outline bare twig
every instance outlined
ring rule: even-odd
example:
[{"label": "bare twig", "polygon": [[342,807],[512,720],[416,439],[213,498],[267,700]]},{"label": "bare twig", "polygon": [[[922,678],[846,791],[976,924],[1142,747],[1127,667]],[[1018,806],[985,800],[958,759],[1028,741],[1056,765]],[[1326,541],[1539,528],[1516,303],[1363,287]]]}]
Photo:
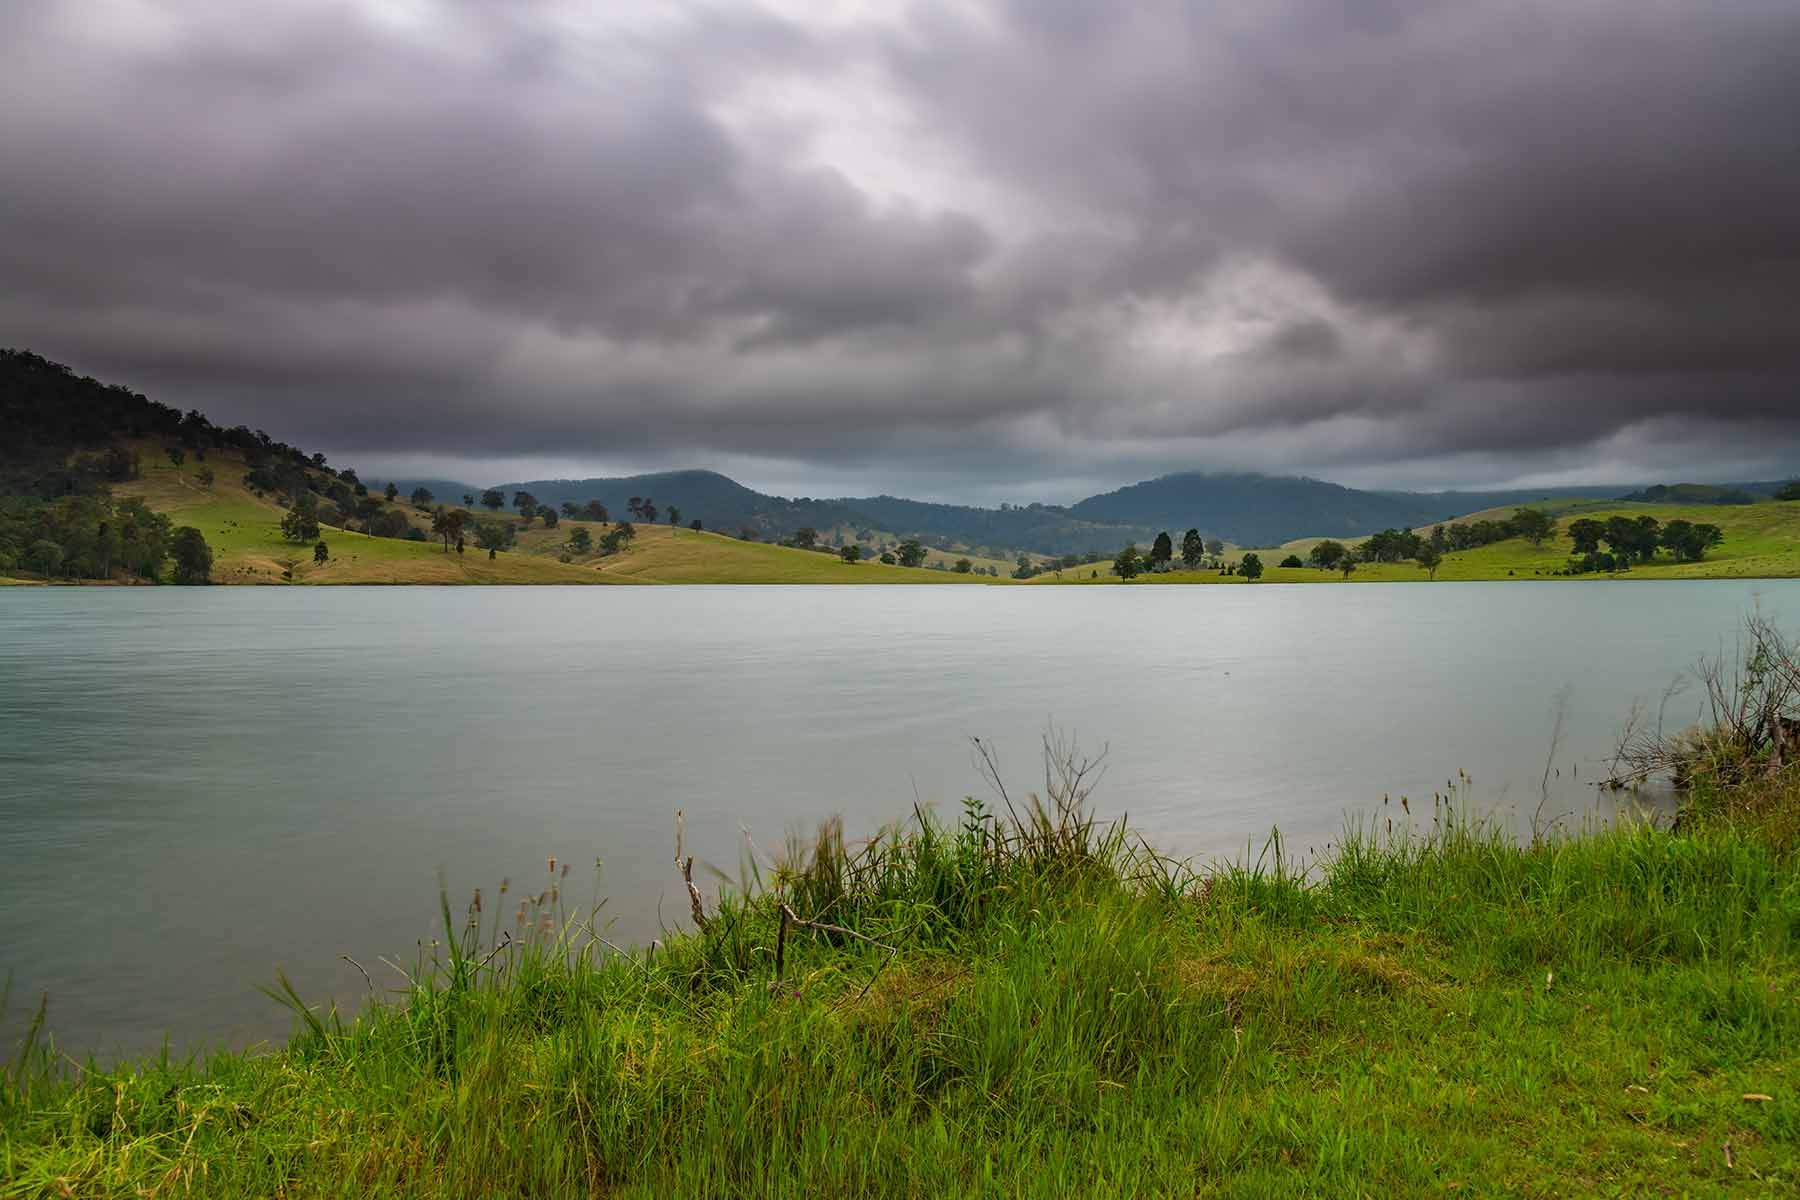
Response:
[{"label": "bare twig", "polygon": [[358,961],[346,954],[342,954],[341,958],[355,967],[363,976],[368,989],[372,993],[374,990],[372,980],[367,972]]}]

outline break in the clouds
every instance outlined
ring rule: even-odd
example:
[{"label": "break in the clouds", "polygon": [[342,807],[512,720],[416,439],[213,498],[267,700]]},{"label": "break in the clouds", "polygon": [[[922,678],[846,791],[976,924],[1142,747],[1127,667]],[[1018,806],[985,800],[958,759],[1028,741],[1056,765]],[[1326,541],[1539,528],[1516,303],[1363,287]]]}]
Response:
[{"label": "break in the clouds", "polygon": [[1065,496],[1090,484],[1197,466],[1303,471],[1354,482],[1432,485],[1786,474],[1800,459],[1800,8],[1790,0],[1197,0],[1191,3],[586,3],[21,0],[0,10],[0,339],[355,462],[464,470],[719,465],[800,491],[910,490],[945,496]]}]

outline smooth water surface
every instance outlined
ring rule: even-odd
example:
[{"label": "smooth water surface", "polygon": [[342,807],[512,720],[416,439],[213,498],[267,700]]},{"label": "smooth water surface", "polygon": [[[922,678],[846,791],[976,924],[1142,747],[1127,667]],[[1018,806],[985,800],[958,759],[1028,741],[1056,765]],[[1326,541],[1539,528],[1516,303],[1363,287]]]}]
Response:
[{"label": "smooth water surface", "polygon": [[[1800,617],[1800,582],[1483,584],[1084,588],[839,587],[251,589],[4,589],[0,599],[0,966],[13,980],[2,1032],[13,1036],[42,991],[50,992],[50,1025],[65,1048],[111,1053],[256,1040],[285,1033],[288,1019],[255,990],[283,966],[305,993],[355,1004],[365,984],[339,957],[411,959],[434,931],[439,868],[460,904],[473,886],[542,880],[547,855],[576,864],[568,891],[585,900],[598,858],[615,941],[645,941],[685,914],[672,866],[674,812],[685,809],[690,850],[736,877],[746,829],[764,850],[836,812],[857,832],[909,814],[916,798],[950,813],[983,786],[971,763],[970,736],[995,744],[1015,792],[1041,785],[1037,738],[1051,720],[1111,753],[1096,801],[1174,854],[1241,857],[1278,826],[1291,852],[1323,847],[1352,819],[1386,819],[1383,794],[1428,799],[1462,768],[1476,806],[1526,821],[1537,808],[1558,692],[1569,691],[1547,813],[1594,814],[1596,779],[1634,700],[1655,707],[1666,685],[1701,654],[1726,647],[1753,606],[1784,622]],[[1697,694],[1670,704],[1671,725],[1696,718]]]}]

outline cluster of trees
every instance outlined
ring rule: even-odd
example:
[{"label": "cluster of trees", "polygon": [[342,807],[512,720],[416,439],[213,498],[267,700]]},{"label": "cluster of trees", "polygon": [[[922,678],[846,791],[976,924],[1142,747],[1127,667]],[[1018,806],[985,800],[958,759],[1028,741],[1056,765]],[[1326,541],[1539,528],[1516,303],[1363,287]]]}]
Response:
[{"label": "cluster of trees", "polygon": [[1774,499],[1781,501],[1793,501],[1800,500],[1800,480],[1794,480],[1787,483],[1775,493]]},{"label": "cluster of trees", "polygon": [[[232,445],[265,456],[297,456],[299,452],[245,428],[219,430],[197,412],[183,414],[126,389],[107,386],[29,352],[0,349],[0,533],[0,572],[24,571],[52,579],[109,579],[121,577],[194,583],[209,581],[212,555],[201,532],[189,526],[180,528],[136,499],[115,499],[111,486],[140,477],[142,465],[137,452],[113,442],[118,438],[161,436],[175,441],[171,458],[178,470],[191,454],[202,463],[209,448]],[[212,467],[195,472],[205,487],[212,485]]]},{"label": "cluster of trees", "polygon": [[[1219,558],[1224,549],[1224,543],[1217,539],[1205,539],[1196,528],[1190,528],[1183,536],[1178,560],[1174,541],[1166,530],[1157,534],[1147,555],[1139,552],[1135,543],[1128,544],[1114,559],[1113,572],[1121,578],[1130,579],[1144,573],[1163,573],[1176,569],[1177,560],[1183,569],[1194,570],[1209,566],[1223,568]],[[1065,566],[1076,565],[1065,560]]]},{"label": "cluster of trees", "polygon": [[1723,533],[1717,525],[1677,519],[1661,525],[1654,517],[1646,515],[1633,518],[1617,515],[1603,522],[1588,517],[1571,522],[1568,530],[1573,546],[1573,555],[1563,572],[1571,574],[1628,570],[1631,564],[1652,562],[1659,550],[1667,549],[1676,561],[1699,562],[1707,551],[1723,542]]},{"label": "cluster of trees", "polygon": [[166,568],[176,583],[206,583],[210,577],[212,554],[200,531],[191,527],[174,528],[168,516],[153,511],[136,498],[116,500],[107,490],[49,500],[12,496],[0,498],[0,572],[27,571],[51,579],[113,579],[122,575],[154,582],[163,580]]}]

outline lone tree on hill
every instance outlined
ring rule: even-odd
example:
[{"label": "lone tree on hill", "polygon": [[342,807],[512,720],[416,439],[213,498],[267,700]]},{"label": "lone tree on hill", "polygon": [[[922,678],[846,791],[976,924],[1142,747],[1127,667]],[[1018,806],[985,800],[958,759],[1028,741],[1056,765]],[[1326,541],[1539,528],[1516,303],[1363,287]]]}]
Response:
[{"label": "lone tree on hill", "polygon": [[667,521],[672,526],[677,526],[681,523],[680,518],[681,514],[679,508],[671,504],[667,509]]},{"label": "lone tree on hill", "polygon": [[433,505],[434,497],[433,492],[422,486],[414,488],[410,496],[410,500],[414,507],[421,510],[429,509]]},{"label": "lone tree on hill", "polygon": [[1343,580],[1347,581],[1352,574],[1357,570],[1357,562],[1353,556],[1346,555],[1339,561],[1338,568],[1341,573]]},{"label": "lone tree on hill", "polygon": [[460,543],[468,514],[463,510],[446,511],[441,505],[434,514],[431,526],[432,533],[442,540],[445,554],[453,540]]},{"label": "lone tree on hill", "polygon": [[306,542],[315,541],[319,538],[320,527],[316,512],[312,507],[295,504],[283,518],[280,525],[284,538],[296,542]]},{"label": "lone tree on hill", "polygon": [[792,544],[796,547],[804,549],[813,549],[817,543],[818,533],[813,527],[800,527],[793,535]]},{"label": "lone tree on hill", "polygon": [[176,470],[179,477],[186,456],[185,450],[178,446],[172,446],[167,448],[166,455]]},{"label": "lone tree on hill", "polygon": [[1517,508],[1510,522],[1515,533],[1529,542],[1535,547],[1540,547],[1554,532],[1558,523],[1543,510],[1526,507]]},{"label": "lone tree on hill", "polygon": [[1149,563],[1152,570],[1162,570],[1167,568],[1172,561],[1174,553],[1172,539],[1167,531],[1161,531],[1154,540],[1149,557]]},{"label": "lone tree on hill", "polygon": [[1135,543],[1130,543],[1119,552],[1113,563],[1113,573],[1122,579],[1129,580],[1136,577],[1140,573],[1142,566],[1142,560]]},{"label": "lone tree on hill", "polygon": [[585,526],[576,526],[571,534],[568,543],[570,549],[576,553],[585,554],[591,551],[592,545],[591,534]]},{"label": "lone tree on hill", "polygon": [[598,500],[590,499],[581,507],[581,518],[603,524],[609,523],[609,515],[605,506]]},{"label": "lone tree on hill", "polygon": [[510,548],[514,541],[513,529],[508,523],[483,521],[477,525],[475,533],[476,544],[478,548],[487,550],[489,559],[494,560],[499,550]]},{"label": "lone tree on hill", "polygon": [[384,494],[388,502],[391,503],[395,501],[399,493],[398,485],[390,479],[387,483],[384,489]]},{"label": "lone tree on hill", "polygon": [[473,493],[465,492],[462,497],[463,503],[465,507],[471,507],[475,504],[476,499]]},{"label": "lone tree on hill", "polygon": [[315,544],[314,551],[314,561],[316,565],[321,565],[327,562],[330,556],[327,544],[322,539]]},{"label": "lone tree on hill", "polygon": [[1238,567],[1237,573],[1252,581],[1259,579],[1264,571],[1263,563],[1257,554],[1251,552],[1243,555]]},{"label": "lone tree on hill", "polygon": [[1416,560],[1423,569],[1427,570],[1429,579],[1435,581],[1436,574],[1443,561],[1443,551],[1434,541],[1427,541],[1421,547],[1416,556]]},{"label": "lone tree on hill", "polygon": [[538,505],[536,498],[528,491],[519,490],[514,492],[513,504],[520,514],[527,517],[534,513]]},{"label": "lone tree on hill", "polygon": [[966,557],[962,557],[957,559],[954,565],[954,570],[960,574],[967,574],[971,573],[973,566],[972,561]]},{"label": "lone tree on hill", "polygon": [[1196,528],[1190,528],[1184,535],[1181,547],[1181,556],[1184,566],[1191,570],[1198,568],[1204,559],[1206,552],[1205,542]]},{"label": "lone tree on hill", "polygon": [[560,520],[556,510],[546,505],[539,505],[535,511],[537,516],[543,523],[546,528],[556,528]]},{"label": "lone tree on hill", "polygon": [[494,512],[501,510],[505,505],[504,493],[497,489],[490,488],[483,491],[480,501],[482,506]]},{"label": "lone tree on hill", "polygon": [[919,538],[909,538],[902,541],[897,549],[896,557],[899,565],[907,567],[919,567],[925,562],[926,552]]},{"label": "lone tree on hill", "polygon": [[839,556],[845,563],[854,564],[861,560],[861,549],[858,545],[851,543],[840,548]]}]

